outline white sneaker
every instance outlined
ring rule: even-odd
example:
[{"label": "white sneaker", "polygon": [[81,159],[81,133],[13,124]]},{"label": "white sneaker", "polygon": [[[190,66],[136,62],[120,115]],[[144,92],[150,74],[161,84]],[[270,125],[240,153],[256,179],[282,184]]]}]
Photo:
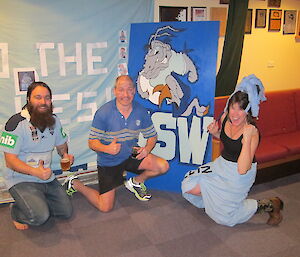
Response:
[{"label": "white sneaker", "polygon": [[62,185],[64,188],[67,194],[67,195],[71,196],[78,190],[74,189],[72,181],[75,179],[78,179],[78,176],[71,174],[73,175],[69,175],[65,180]]},{"label": "white sneaker", "polygon": [[143,182],[139,184],[134,183],[132,178],[131,178],[124,183],[124,184],[126,188],[130,191],[135,194],[136,198],[142,201],[149,201],[151,197],[151,193],[150,195],[147,191],[147,189]]}]

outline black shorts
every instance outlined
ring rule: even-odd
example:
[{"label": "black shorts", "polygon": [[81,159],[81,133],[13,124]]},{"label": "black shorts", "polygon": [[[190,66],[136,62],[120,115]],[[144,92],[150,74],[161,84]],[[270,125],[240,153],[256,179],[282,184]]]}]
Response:
[{"label": "black shorts", "polygon": [[139,160],[130,157],[124,161],[120,164],[116,166],[99,166],[97,167],[98,171],[99,193],[102,194],[107,192],[123,184],[125,179],[123,176],[123,171],[128,171],[132,172],[136,174],[140,174],[144,172],[144,170],[139,170],[138,168],[143,159]]}]

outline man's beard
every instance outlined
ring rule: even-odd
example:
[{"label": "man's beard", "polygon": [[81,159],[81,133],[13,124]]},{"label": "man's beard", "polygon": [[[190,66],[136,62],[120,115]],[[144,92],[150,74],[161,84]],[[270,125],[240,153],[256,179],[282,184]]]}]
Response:
[{"label": "man's beard", "polygon": [[55,119],[53,116],[53,109],[52,102],[50,107],[49,107],[46,105],[42,105],[43,107],[47,107],[47,110],[43,112],[39,112],[37,108],[38,107],[35,107],[29,102],[28,101],[27,108],[30,115],[31,116],[30,121],[33,126],[37,128],[43,133],[46,128],[50,128],[53,127],[55,123]]}]

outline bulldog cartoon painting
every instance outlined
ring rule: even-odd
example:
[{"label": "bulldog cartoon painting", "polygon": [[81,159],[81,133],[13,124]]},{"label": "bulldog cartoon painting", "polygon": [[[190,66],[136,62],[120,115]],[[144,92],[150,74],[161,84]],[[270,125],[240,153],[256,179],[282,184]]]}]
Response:
[{"label": "bulldog cartoon painting", "polygon": [[[153,184],[155,188],[162,189],[179,190],[179,181],[185,171],[193,167],[211,160],[211,138],[207,131],[207,127],[213,119],[218,39],[219,24],[215,22],[161,22],[155,23],[131,24],[130,37],[128,72],[136,83],[137,89],[135,100],[148,109],[152,119],[158,135],[158,140],[152,152],[157,155],[169,161],[170,170],[165,176],[149,181],[149,185]],[[143,144],[142,139],[138,142]]]},{"label": "bulldog cartoon painting", "polygon": [[[160,107],[165,100],[167,104],[174,103],[178,109],[180,106],[184,93],[177,79],[172,75],[175,74],[182,76],[186,75],[190,84],[195,83],[198,79],[198,74],[197,67],[187,54],[183,52],[176,52],[171,45],[159,40],[160,37],[172,37],[173,35],[167,31],[176,32],[180,32],[180,29],[173,28],[172,26],[165,26],[157,29],[155,33],[150,36],[148,45],[149,49],[145,57],[145,62],[142,69],[139,73],[137,81],[137,89],[139,94],[142,98],[147,99]],[[191,101],[190,106],[186,106],[186,111],[181,114],[183,116],[188,116],[194,106],[199,117],[207,114],[209,106],[200,106],[197,97]]]}]

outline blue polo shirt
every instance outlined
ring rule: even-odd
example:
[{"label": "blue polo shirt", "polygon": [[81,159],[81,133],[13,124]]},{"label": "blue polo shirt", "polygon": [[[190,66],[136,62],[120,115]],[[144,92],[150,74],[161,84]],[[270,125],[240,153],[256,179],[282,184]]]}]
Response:
[{"label": "blue polo shirt", "polygon": [[143,106],[136,102],[132,102],[133,108],[131,113],[127,119],[118,111],[116,104],[116,98],[100,107],[95,114],[90,132],[89,139],[94,140],[100,140],[101,143],[107,145],[111,143],[116,136],[117,142],[121,144],[121,148],[119,154],[113,155],[101,152],[97,152],[97,162],[98,166],[114,166],[119,164],[125,160],[130,156],[132,147],[137,144],[140,132],[147,139],[157,136],[156,132],[151,119],[150,114]]}]

